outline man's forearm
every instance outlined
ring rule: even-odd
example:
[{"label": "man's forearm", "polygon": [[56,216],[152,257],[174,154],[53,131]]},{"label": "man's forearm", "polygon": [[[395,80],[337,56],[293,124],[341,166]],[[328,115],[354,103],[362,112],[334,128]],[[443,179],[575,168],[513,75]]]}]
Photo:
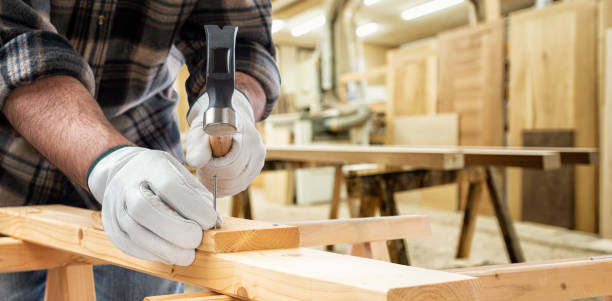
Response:
[{"label": "man's forearm", "polygon": [[256,79],[245,73],[237,72],[236,75],[236,80],[235,84],[236,88],[240,90],[245,93],[250,102],[254,112],[254,116],[256,121],[260,121],[263,115],[265,109],[266,101],[266,96],[262,86]]},{"label": "man's forearm", "polygon": [[36,81],[31,84],[16,88],[8,97],[3,108],[3,112],[14,128],[44,156],[72,180],[87,190],[87,171],[93,161],[104,151],[114,146],[131,143],[117,131],[113,127],[103,114],[97,103],[82,84],[77,79],[67,76],[51,76]]}]

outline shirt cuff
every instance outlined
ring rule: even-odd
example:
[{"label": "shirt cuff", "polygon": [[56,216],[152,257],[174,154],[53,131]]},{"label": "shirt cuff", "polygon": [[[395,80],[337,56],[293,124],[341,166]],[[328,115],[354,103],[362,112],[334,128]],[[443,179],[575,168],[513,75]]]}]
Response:
[{"label": "shirt cuff", "polygon": [[80,55],[74,50],[69,42],[61,36],[53,32],[37,30],[24,33],[12,39],[0,47],[0,110],[11,92],[17,87],[31,83],[40,78],[53,75],[66,75],[76,77],[94,96],[95,88],[95,81],[92,70]]},{"label": "shirt cuff", "polygon": [[[237,45],[236,50],[236,71],[244,73],[249,75],[256,79],[262,86],[266,95],[266,103],[263,116],[262,121],[271,113],[278,98],[281,84],[280,75],[275,58],[271,55],[262,47],[243,46]],[[205,84],[205,60],[200,60],[197,64],[195,70],[190,70],[190,75],[186,83],[186,88],[189,100],[190,106],[195,102],[200,94],[202,88]]]}]

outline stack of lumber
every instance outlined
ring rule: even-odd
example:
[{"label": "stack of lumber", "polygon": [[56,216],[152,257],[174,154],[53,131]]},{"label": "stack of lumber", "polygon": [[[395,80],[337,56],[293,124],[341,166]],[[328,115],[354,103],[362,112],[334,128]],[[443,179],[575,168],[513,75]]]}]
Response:
[{"label": "stack of lumber", "polygon": [[[124,254],[111,244],[101,228],[98,212],[62,206],[38,206],[34,207],[6,207],[0,209],[0,233],[48,247],[69,252],[86,258],[82,262],[67,267],[91,271],[91,264],[101,261],[157,276],[208,288],[221,293],[242,299],[265,300],[413,300],[421,301],[450,300],[477,300],[479,292],[478,279],[469,276],[400,265],[374,260],[337,254],[298,247],[300,234],[296,227],[237,219],[232,221],[230,227],[204,232],[204,243],[196,251],[195,262],[189,266],[174,266],[133,258]],[[417,229],[428,230],[422,227],[423,218],[418,218],[405,225],[416,225]],[[385,230],[385,225],[375,222],[372,228]],[[227,240],[241,247],[227,248]],[[1,253],[3,259],[10,259],[11,254]],[[59,273],[74,274],[61,267]],[[339,225],[345,227],[358,229],[353,225]],[[318,225],[306,225],[316,230]],[[95,262],[87,261],[87,258],[95,258]],[[271,250],[261,249],[282,248]]]}]

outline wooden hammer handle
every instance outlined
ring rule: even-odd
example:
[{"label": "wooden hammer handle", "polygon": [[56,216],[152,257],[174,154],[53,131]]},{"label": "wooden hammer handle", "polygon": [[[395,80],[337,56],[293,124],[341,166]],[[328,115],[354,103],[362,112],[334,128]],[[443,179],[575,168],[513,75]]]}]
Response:
[{"label": "wooden hammer handle", "polygon": [[209,141],[211,146],[212,152],[213,157],[222,157],[227,154],[230,150],[232,146],[232,136],[209,136]]}]

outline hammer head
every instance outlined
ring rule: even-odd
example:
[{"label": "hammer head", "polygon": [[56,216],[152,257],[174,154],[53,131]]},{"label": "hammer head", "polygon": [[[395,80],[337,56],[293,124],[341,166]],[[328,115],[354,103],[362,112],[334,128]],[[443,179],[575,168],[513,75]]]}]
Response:
[{"label": "hammer head", "polygon": [[204,124],[203,128],[206,133],[211,136],[217,137],[221,136],[225,136],[233,134],[237,132],[236,118],[236,114],[234,110],[230,107],[209,107],[204,114]]},{"label": "hammer head", "polygon": [[237,131],[236,118],[236,114],[232,106],[232,99],[235,87],[235,52],[236,36],[239,29],[235,26],[228,26],[220,27],[216,25],[204,25],[207,45],[206,87],[209,98],[209,106],[204,114],[204,131],[211,136],[215,137],[231,135]]}]

